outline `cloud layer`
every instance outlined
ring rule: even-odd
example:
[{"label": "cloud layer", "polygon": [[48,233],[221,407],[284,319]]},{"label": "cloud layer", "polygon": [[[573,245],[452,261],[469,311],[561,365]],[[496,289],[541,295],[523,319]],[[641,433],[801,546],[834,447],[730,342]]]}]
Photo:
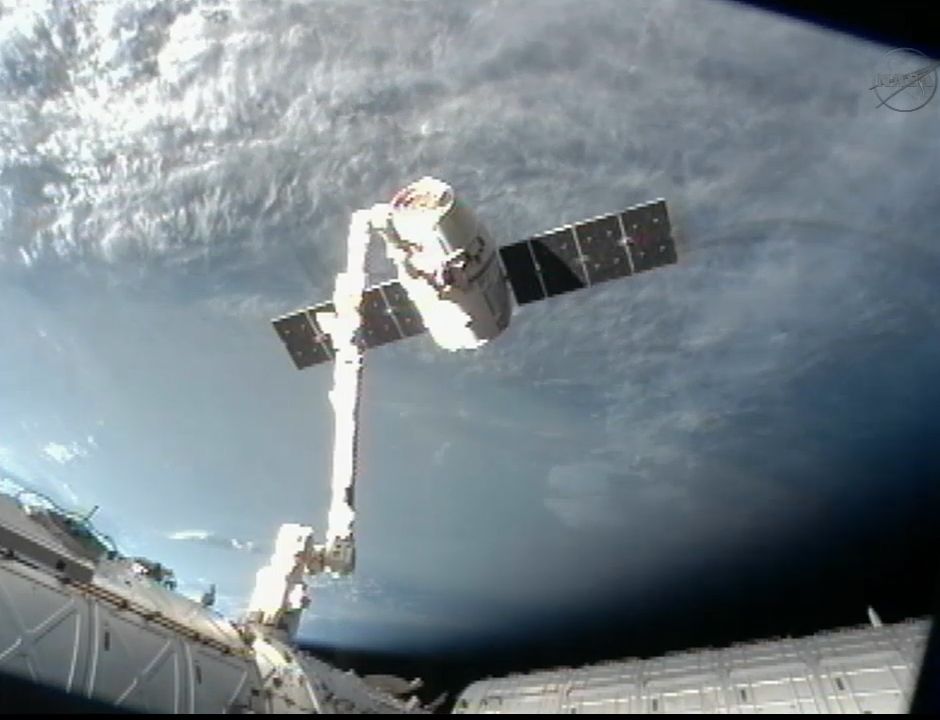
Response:
[{"label": "cloud layer", "polygon": [[222,536],[206,530],[183,530],[170,533],[167,538],[173,541],[202,544],[210,547],[258,555],[263,555],[265,550],[252,541],[247,541]]},{"label": "cloud layer", "polygon": [[[427,173],[450,180],[503,242],[656,197],[667,198],[681,261],[673,268],[518,310],[506,334],[472,356],[444,354],[422,337],[370,356],[367,373],[357,525],[362,572],[380,585],[362,616],[438,616],[463,598],[470,625],[528,616],[532,607],[584,603],[601,588],[627,596],[679,576],[689,558],[715,563],[757,547],[783,547],[860,509],[916,502],[884,479],[900,457],[925,464],[935,459],[940,269],[936,116],[939,100],[912,114],[874,107],[869,80],[884,49],[733,4],[547,0],[429,3],[63,2],[4,4],[0,19],[0,306],[0,334],[15,351],[0,357],[0,442],[18,469],[51,469],[86,502],[102,503],[109,531],[164,552],[181,575],[198,576],[217,548],[237,550],[218,572],[226,593],[246,595],[259,561],[252,538],[272,538],[280,522],[322,523],[326,513],[331,434],[328,372],[295,373],[267,322],[270,317],[325,296],[341,263],[348,213]],[[323,589],[318,615],[349,623],[350,597]],[[405,613],[405,587],[428,590]],[[629,552],[589,553],[585,547],[629,548]]]}]

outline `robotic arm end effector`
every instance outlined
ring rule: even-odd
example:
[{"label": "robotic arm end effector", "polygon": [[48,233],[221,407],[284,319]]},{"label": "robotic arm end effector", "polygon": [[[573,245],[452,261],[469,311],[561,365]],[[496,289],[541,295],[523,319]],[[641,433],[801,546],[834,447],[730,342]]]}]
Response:
[{"label": "robotic arm end effector", "polygon": [[335,575],[342,576],[351,574],[355,569],[355,545],[352,533],[344,537],[334,537],[325,548],[323,558],[323,566]]}]

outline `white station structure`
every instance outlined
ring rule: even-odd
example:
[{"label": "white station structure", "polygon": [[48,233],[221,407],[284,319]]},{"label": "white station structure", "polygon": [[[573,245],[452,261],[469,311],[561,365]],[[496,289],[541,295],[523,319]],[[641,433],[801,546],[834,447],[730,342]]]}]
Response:
[{"label": "white station structure", "polygon": [[474,682],[459,695],[452,711],[457,714],[899,714],[909,711],[930,629],[929,620],[919,619],[883,625],[872,611],[871,625],[840,629],[798,638],[780,638],[712,649],[678,652],[656,658],[619,660],[580,668],[559,668]]},{"label": "white station structure", "polygon": [[[513,298],[520,306],[677,262],[665,201],[659,200],[547,231],[513,244],[497,245],[481,222],[444,182],[426,176],[401,190],[389,203],[354,212],[349,228],[347,269],[338,275],[332,300],[278,318],[272,323],[298,369],[333,361],[335,429],[330,506],[323,543],[317,543],[310,525],[288,524],[281,526],[270,562],[258,572],[247,615],[235,623],[213,611],[210,594],[200,604],[176,594],[172,571],[147,559],[122,557],[96,534],[88,521],[49,504],[0,496],[0,673],[128,710],[167,713],[429,713],[444,699],[423,706],[415,693],[421,681],[346,673],[296,648],[296,632],[308,598],[306,579],[323,571],[346,576],[355,570],[354,527],[360,392],[365,351],[427,332],[439,346],[450,351],[470,351],[498,337],[510,325]],[[803,639],[776,641],[577,669],[560,669],[474,682],[455,700],[455,713],[862,712],[905,712],[927,635],[927,621],[884,627],[873,619],[871,627]],[[369,287],[365,264],[369,243],[380,239],[397,270],[397,279]]]}]

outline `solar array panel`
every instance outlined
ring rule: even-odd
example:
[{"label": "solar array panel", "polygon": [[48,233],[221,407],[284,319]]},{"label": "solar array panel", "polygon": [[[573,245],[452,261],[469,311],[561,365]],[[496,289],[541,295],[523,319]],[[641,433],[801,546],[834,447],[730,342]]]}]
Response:
[{"label": "solar array panel", "polygon": [[315,312],[334,312],[333,302],[327,302],[300,310],[273,320],[274,327],[298,369],[304,368],[332,360],[335,354],[330,338],[319,325],[315,316]]},{"label": "solar array panel", "polygon": [[[425,332],[425,327],[418,311],[399,282],[394,280],[370,288],[365,291],[360,309],[362,320],[360,338],[364,346],[369,349]],[[333,302],[327,302],[306,308],[274,320],[273,325],[298,369],[334,360],[335,352],[330,338],[317,321],[316,314],[322,312],[335,313]]]},{"label": "solar array panel", "polygon": [[518,304],[525,304],[677,262],[677,254],[664,199],[633,207],[621,212],[587,220],[532,237],[500,248],[500,256]]},{"label": "solar array panel", "polygon": [[362,325],[362,336],[366,347],[371,349],[391,342],[420,334],[426,330],[419,312],[399,282],[395,280],[372,287],[365,291],[361,307]]}]

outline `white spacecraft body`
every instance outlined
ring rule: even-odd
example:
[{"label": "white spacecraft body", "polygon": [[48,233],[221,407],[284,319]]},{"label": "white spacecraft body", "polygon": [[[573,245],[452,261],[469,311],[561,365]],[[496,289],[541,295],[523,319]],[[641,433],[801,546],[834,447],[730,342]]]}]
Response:
[{"label": "white spacecraft body", "polygon": [[510,299],[498,259],[496,246],[485,227],[446,183],[430,177],[426,177],[399,191],[390,204],[390,226],[385,235],[386,252],[397,268],[399,281],[418,310],[427,330],[438,346],[451,351],[478,348],[501,333],[509,324],[511,312]]},{"label": "white spacecraft body", "polygon": [[623,660],[578,668],[563,668],[482,680],[470,684],[455,701],[454,714],[822,714],[899,714],[908,712],[924,654],[931,623],[924,618],[895,624],[841,629],[808,636],[748,643],[724,648],[681,652],[655,658]]}]

